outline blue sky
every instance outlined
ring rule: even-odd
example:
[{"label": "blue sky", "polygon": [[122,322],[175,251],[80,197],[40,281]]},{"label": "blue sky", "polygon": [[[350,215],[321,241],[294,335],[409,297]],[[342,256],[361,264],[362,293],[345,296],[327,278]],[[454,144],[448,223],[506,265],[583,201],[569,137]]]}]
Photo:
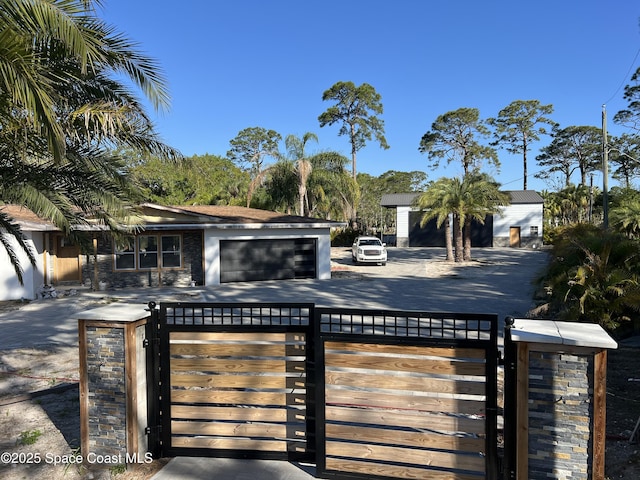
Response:
[{"label": "blue sky", "polygon": [[[358,152],[358,171],[377,176],[389,170],[426,171],[429,180],[461,174],[457,163],[432,171],[426,154],[417,152],[420,139],[439,115],[463,107],[478,107],[482,119],[492,117],[514,100],[535,99],[554,106],[553,120],[563,125],[601,125],[602,104],[607,106],[609,133],[617,135],[626,131],[613,124],[613,114],[626,107],[622,90],[640,64],[640,3],[635,0],[539,0],[532,2],[513,0],[395,0],[185,0],[180,3],[164,0],[104,0],[99,15],[139,45],[139,49],[157,60],[167,80],[173,100],[169,111],[152,116],[163,140],[187,155],[210,153],[225,156],[231,140],[244,128],[258,126],[278,131],[282,135],[316,132],[320,143],[311,145],[307,151],[336,150],[350,157],[348,138],[338,135],[338,126],[320,128],[317,117],[332,104],[322,101],[322,93],[338,81],[371,84],[382,97],[386,137],[391,148],[383,151],[374,141]],[[486,169],[507,189],[522,189],[522,159],[500,150],[501,171]],[[550,141],[545,136],[529,153],[529,174],[540,170],[534,161],[539,149]],[[529,176],[528,189],[553,189],[557,187]],[[602,175],[595,175],[594,183],[602,185]]]}]

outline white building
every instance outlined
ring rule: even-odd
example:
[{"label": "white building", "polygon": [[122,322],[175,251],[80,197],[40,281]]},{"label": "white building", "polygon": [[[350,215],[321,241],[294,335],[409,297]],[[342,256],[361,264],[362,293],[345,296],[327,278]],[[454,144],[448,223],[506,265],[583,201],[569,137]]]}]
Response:
[{"label": "white building", "polygon": [[[476,221],[472,226],[472,247],[484,247],[503,246],[536,248],[542,245],[543,225],[543,208],[544,200],[537,192],[529,190],[505,191],[510,195],[511,201],[510,205],[502,208],[500,213],[486,218],[484,225]],[[388,208],[396,208],[396,246],[445,246],[444,228],[437,229],[435,220],[428,222],[424,227],[420,227],[420,221],[422,214],[414,205],[414,201],[420,194],[416,193],[388,194],[382,196],[381,206]]]}]

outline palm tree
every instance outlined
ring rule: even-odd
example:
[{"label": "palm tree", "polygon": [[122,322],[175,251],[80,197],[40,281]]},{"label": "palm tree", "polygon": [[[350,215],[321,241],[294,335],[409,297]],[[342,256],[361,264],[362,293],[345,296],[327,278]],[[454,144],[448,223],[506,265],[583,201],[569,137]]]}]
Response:
[{"label": "palm tree", "polygon": [[[447,240],[447,259],[459,262],[471,260],[471,240],[470,233],[472,219],[484,224],[486,216],[499,212],[501,206],[509,205],[509,195],[499,191],[499,186],[492,178],[485,174],[471,173],[462,178],[442,178],[431,184],[425,193],[418,197],[417,204],[420,208],[427,210],[421,220],[421,226],[431,218],[437,218],[439,228],[444,222]],[[450,244],[449,213],[453,218],[453,237],[454,251],[452,255]]]},{"label": "palm tree", "polygon": [[350,220],[354,211],[358,206],[360,191],[357,183],[346,169],[349,160],[341,154],[334,152],[321,152],[309,158],[312,170],[308,180],[309,213],[324,218],[342,220]]},{"label": "palm tree", "polygon": [[611,226],[623,233],[630,239],[636,239],[640,238],[640,198],[635,197],[611,209],[610,216],[610,220]]},{"label": "palm tree", "polygon": [[318,136],[311,132],[306,132],[301,138],[294,135],[288,135],[285,139],[285,143],[289,156],[293,159],[298,180],[299,199],[298,208],[298,214],[304,216],[305,214],[305,204],[306,206],[306,212],[308,215],[309,209],[307,194],[307,183],[312,171],[312,166],[305,154],[305,146],[311,140],[318,142]]},{"label": "palm tree", "polygon": [[508,205],[510,202],[510,198],[508,194],[499,190],[499,184],[488,175],[480,173],[465,176],[462,188],[465,193],[464,234],[464,251],[463,256],[465,261],[471,261],[471,225],[473,219],[483,225],[487,216],[496,214],[500,212],[501,207]]},{"label": "palm tree", "polygon": [[[154,61],[137,52],[126,38],[96,17],[93,0],[52,1],[48,0],[17,0],[0,3],[0,202],[21,204],[50,221],[69,235],[71,226],[89,215],[112,228],[118,227],[119,219],[129,215],[135,191],[124,174],[124,160],[114,152],[118,147],[130,148],[177,159],[179,153],[160,142],[141,103],[125,84],[110,78],[113,73],[124,74],[138,86],[157,110],[168,106],[168,91]],[[34,261],[23,240],[22,233],[7,215],[0,215],[0,226],[13,235]],[[13,256],[12,261],[20,279],[20,267]]]},{"label": "palm tree", "polygon": [[416,206],[424,212],[419,223],[422,228],[430,220],[434,218],[439,229],[444,223],[446,251],[446,258],[448,262],[454,260],[450,215],[453,211],[453,206],[451,202],[451,193],[456,190],[452,184],[453,179],[446,178],[442,178],[431,183],[425,191],[416,198]]}]

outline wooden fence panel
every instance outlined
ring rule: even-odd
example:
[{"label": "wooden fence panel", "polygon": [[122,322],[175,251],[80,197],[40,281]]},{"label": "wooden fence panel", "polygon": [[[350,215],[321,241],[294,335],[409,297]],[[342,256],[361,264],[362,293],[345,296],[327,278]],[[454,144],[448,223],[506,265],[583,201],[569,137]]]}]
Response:
[{"label": "wooden fence panel", "polygon": [[207,450],[270,452],[285,454],[290,451],[303,452],[306,445],[306,406],[305,335],[291,332],[271,333],[248,332],[176,331],[169,333],[169,372],[167,377],[170,383],[170,442],[172,448]]},{"label": "wooden fence panel", "polygon": [[324,347],[324,384],[326,405],[324,412],[324,467],[328,473],[336,471],[364,476],[388,476],[399,478],[479,479],[486,477],[486,425],[484,415],[486,400],[487,374],[486,353],[483,349],[414,346],[377,343],[326,341]]}]

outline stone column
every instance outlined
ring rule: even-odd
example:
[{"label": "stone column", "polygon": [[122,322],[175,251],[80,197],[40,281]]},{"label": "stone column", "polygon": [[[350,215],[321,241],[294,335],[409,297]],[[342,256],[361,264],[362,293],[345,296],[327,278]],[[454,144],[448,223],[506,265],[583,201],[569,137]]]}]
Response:
[{"label": "stone column", "polygon": [[147,425],[147,389],[146,352],[143,344],[150,315],[141,305],[114,304],[76,314],[79,324],[79,364],[80,382],[81,452],[85,459],[90,455],[122,458],[124,463],[144,461],[147,448],[145,429]]},{"label": "stone column", "polygon": [[[616,344],[599,325],[573,322],[560,322],[540,320],[517,319],[510,328],[510,338],[517,346],[516,380],[516,419],[516,478],[531,480],[540,479],[577,480],[604,479],[604,465],[606,405],[606,361],[607,349],[618,348]],[[505,429],[508,421],[515,421],[511,418],[505,418]],[[515,387],[505,385],[505,389]]]}]

